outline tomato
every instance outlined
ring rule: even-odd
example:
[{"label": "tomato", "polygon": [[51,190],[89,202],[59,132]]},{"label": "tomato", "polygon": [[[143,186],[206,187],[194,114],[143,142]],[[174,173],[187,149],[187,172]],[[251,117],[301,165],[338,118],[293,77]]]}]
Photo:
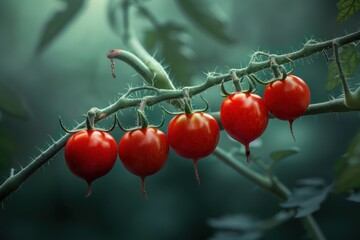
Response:
[{"label": "tomato", "polygon": [[237,141],[241,143],[245,146],[246,152],[247,160],[248,164],[250,160],[250,151],[249,144],[254,140],[260,136],[265,130],[267,126],[268,122],[268,112],[264,102],[261,97],[255,94],[242,92],[237,92],[228,96],[222,103],[220,110],[220,118],[224,128],[229,135]]},{"label": "tomato", "polygon": [[166,136],[163,132],[156,128],[152,127],[148,127],[135,130],[125,133],[120,140],[118,147],[118,153],[121,161],[127,170],[135,175],[141,177],[142,185],[142,191],[146,197],[145,185],[144,184],[145,177],[153,174],[159,171],[164,165],[166,163],[169,151],[169,146],[168,141]]},{"label": "tomato", "polygon": [[88,185],[88,191],[87,196],[91,195],[91,187],[94,180],[107,174],[115,164],[117,156],[117,144],[113,137],[108,133],[98,130],[81,130],[70,137],[65,146],[65,158],[67,165],[73,174],[85,180]]},{"label": "tomato", "polygon": [[290,129],[293,136],[292,125],[294,120],[303,114],[307,109],[309,105],[310,101],[310,91],[306,83],[300,78],[296,76],[292,75],[288,75],[284,80],[279,80],[271,83],[266,86],[264,93],[264,98],[265,104],[270,113],[279,119],[289,121],[290,125]]},{"label": "tomato", "polygon": [[180,114],[174,117],[170,122],[168,126],[168,133],[169,143],[173,150],[178,154],[183,157],[192,159],[194,164],[195,174],[199,183],[199,177],[197,167],[197,162],[200,158],[204,158],[213,152],[217,145],[219,140],[220,133],[219,126],[216,120],[210,115],[206,113],[200,112],[196,112],[189,114]]}]

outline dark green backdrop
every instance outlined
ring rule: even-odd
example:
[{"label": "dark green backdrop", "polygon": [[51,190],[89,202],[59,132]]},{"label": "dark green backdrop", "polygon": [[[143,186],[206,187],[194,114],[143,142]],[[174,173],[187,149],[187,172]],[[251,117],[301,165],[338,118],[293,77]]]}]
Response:
[{"label": "dark green backdrop", "polygon": [[[109,175],[94,182],[92,196],[85,199],[86,183],[71,174],[66,168],[62,151],[35,174],[14,194],[4,201],[0,210],[0,240],[24,239],[208,239],[215,233],[207,224],[208,219],[236,213],[250,214],[262,218],[270,217],[280,209],[278,200],[270,194],[256,187],[213,156],[207,157],[199,162],[201,185],[196,185],[191,161],[177,157],[172,151],[167,164],[159,173],[147,179],[148,201],[143,198],[140,191],[140,180],[126,171],[119,160]],[[0,179],[5,180],[12,167],[18,170],[29,162],[31,157],[38,154],[36,147],[45,148],[51,141],[48,134],[57,139],[62,133],[57,120],[60,114],[68,127],[75,125],[74,120],[82,121],[82,115],[93,106],[104,107],[115,99],[130,83],[133,87],[142,83],[140,76],[134,76],[134,71],[124,63],[116,62],[117,79],[111,78],[110,63],[106,56],[108,49],[125,47],[121,39],[110,27],[107,16],[107,0],[87,0],[80,12],[41,54],[34,54],[46,23],[58,9],[64,7],[61,1],[24,0],[0,0],[0,83],[20,98],[29,114],[26,120],[4,113],[0,114],[0,125],[3,137],[10,146],[12,154],[0,153]],[[194,51],[193,65],[196,71],[193,79],[176,79],[177,86],[199,83],[205,79],[204,72],[215,70],[224,73],[230,68],[239,68],[246,65],[252,52],[258,50],[283,53],[298,49],[312,36],[322,41],[359,29],[359,14],[343,24],[336,24],[337,9],[335,1],[322,0],[288,1],[283,0],[269,1],[252,0],[236,1],[221,1],[221,7],[230,20],[232,34],[238,41],[232,45],[224,44],[192,24],[173,1],[151,0],[145,4],[160,22],[172,21],[184,24],[192,37],[189,42]],[[359,113],[346,113],[303,117],[295,122],[294,126],[297,142],[292,141],[287,122],[272,120],[261,139],[261,148],[253,148],[253,153],[267,160],[271,151],[296,146],[300,148],[300,153],[279,164],[274,170],[289,187],[294,187],[297,179],[317,177],[323,178],[329,183],[334,180],[333,164],[346,150],[348,145],[358,130]],[[343,196],[331,196],[314,215],[329,239],[357,239],[360,233],[358,226],[360,210],[359,205],[345,200]],[[325,90],[327,78],[327,65],[323,56],[319,55],[296,62],[295,73],[307,82],[311,90],[311,103],[326,101],[341,94],[338,88],[330,93]],[[269,232],[264,239],[304,239],[306,233],[298,220],[293,220]],[[211,111],[218,111],[221,101],[218,87],[212,87],[204,95],[211,103]],[[151,26],[137,14],[134,23],[140,40]],[[120,120],[128,126],[134,126],[134,111],[125,111]],[[221,144],[225,149],[239,146],[222,133]],[[158,124],[160,110],[156,107],[148,112],[150,120]],[[118,141],[123,133],[117,128],[113,135]],[[157,53],[158,60],[164,59]],[[111,124],[105,121],[102,126]]]}]

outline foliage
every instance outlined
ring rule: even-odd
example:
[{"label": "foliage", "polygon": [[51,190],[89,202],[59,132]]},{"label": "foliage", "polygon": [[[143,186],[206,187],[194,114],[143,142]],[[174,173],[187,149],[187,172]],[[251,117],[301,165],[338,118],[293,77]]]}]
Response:
[{"label": "foliage", "polygon": [[4,112],[4,113],[19,119],[25,120],[29,118],[29,113],[23,101],[17,94],[17,93],[4,83],[0,82],[0,112]]},{"label": "foliage", "polygon": [[284,223],[292,218],[294,214],[294,211],[281,211],[273,216],[267,219],[262,220],[256,217],[251,215],[241,214],[229,215],[225,216],[215,219],[209,219],[208,222],[209,225],[216,230],[215,235],[210,240],[229,240],[233,239],[242,240],[254,240],[262,238],[266,231],[278,226]]},{"label": "foliage", "polygon": [[39,54],[42,51],[66,28],[73,19],[79,12],[84,3],[84,0],[60,0],[64,3],[64,8],[55,13],[51,19],[47,23],[36,50]]},{"label": "foliage", "polygon": [[214,1],[204,0],[193,1],[191,0],[177,0],[177,2],[180,7],[189,18],[200,27],[208,33],[215,37],[217,39],[225,43],[230,44],[237,42],[229,32],[229,20],[227,15],[223,11],[220,7],[218,3]]},{"label": "foliage", "polygon": [[298,182],[300,186],[294,189],[292,195],[288,198],[286,202],[280,204],[283,208],[288,209],[296,209],[296,213],[295,218],[300,218],[308,215],[320,209],[321,204],[327,197],[333,186],[332,184],[328,185],[321,179],[305,179],[303,180],[299,180]]},{"label": "foliage", "polygon": [[[357,46],[354,44],[350,44],[348,45],[343,47],[339,52],[340,58],[345,76],[347,78],[353,77],[360,63],[360,54],[357,49]],[[326,85],[326,89],[329,91],[335,89],[339,84],[340,86],[340,80],[338,76],[338,70],[337,65],[334,59],[329,62],[328,69],[328,81]]]},{"label": "foliage", "polygon": [[335,167],[335,171],[338,175],[335,186],[336,193],[347,192],[351,190],[360,188],[360,133],[358,133],[349,146],[347,152],[336,162]]},{"label": "foliage", "polygon": [[[272,168],[275,164],[300,152],[298,147],[271,152],[270,157],[272,162],[268,165],[260,161],[256,161],[259,167],[269,171],[259,173],[257,168],[246,166],[233,158],[226,163],[246,178],[284,201],[280,204],[282,208],[280,212],[269,218],[264,220],[254,216],[242,214],[226,215],[217,219],[209,219],[208,224],[217,232],[212,239],[243,239],[251,240],[259,239],[264,236],[265,232],[294,218],[301,218],[304,222],[313,213],[318,210],[334,188],[336,193],[351,192],[348,200],[355,202],[360,202],[360,195],[358,191],[360,187],[360,162],[359,158],[360,134],[358,134],[350,145],[347,153],[342,156],[335,166],[337,177],[335,184],[327,184],[320,178],[299,180],[298,186],[291,191],[271,172]],[[191,96],[204,92],[209,88],[222,82],[234,80],[231,75],[212,72],[207,73],[205,81],[197,86],[191,86],[192,81],[196,68],[194,62],[194,51],[191,46],[191,36],[187,27],[177,22],[170,21],[160,24],[151,13],[146,10],[146,5],[141,5],[146,1],[134,0],[110,0],[108,4],[108,19],[113,32],[120,33],[124,19],[119,20],[120,11],[123,7],[122,2],[128,2],[135,5],[142,15],[144,21],[149,21],[153,26],[145,32],[143,41],[147,50],[155,50],[163,60],[164,65],[169,64],[171,78],[180,79],[182,84],[187,85]],[[222,13],[221,7],[214,1],[202,0],[198,1],[184,0],[175,1],[188,19],[214,39],[228,46],[237,42],[230,29],[230,20],[228,15]],[[99,121],[125,108],[138,107],[146,97],[145,105],[151,106],[165,101],[183,98],[182,90],[176,89],[157,89],[150,86],[144,86],[137,88],[131,88],[114,103],[104,109],[92,108],[95,121]],[[82,0],[73,1],[61,0],[65,7],[60,11],[56,12],[46,24],[35,51],[39,54],[47,47],[66,29],[79,13],[86,1]],[[70,135],[68,134],[51,143],[47,149],[43,151],[23,170],[16,172],[12,168],[10,177],[0,187],[0,199],[3,199],[19,188],[25,180],[63,148]],[[241,77],[267,69],[276,60],[279,65],[306,58],[321,51],[325,52],[334,44],[328,40],[317,44],[310,40],[301,50],[295,51],[282,55],[267,55],[269,59],[249,63],[245,68],[235,69],[234,73]],[[354,76],[360,62],[358,47],[354,42],[359,39],[350,38],[351,34],[331,40],[339,41],[341,64],[347,78]],[[0,111],[20,119],[28,119],[28,112],[20,97],[5,86],[0,85]],[[13,143],[9,132],[0,126],[0,142],[1,164],[15,151]],[[344,21],[356,13],[359,9],[359,0],[341,0],[338,4],[339,11],[338,22]],[[329,64],[328,82],[326,88],[333,91],[340,83],[337,77],[339,64],[332,60]],[[310,114],[324,113],[318,109],[330,108],[326,112],[333,112],[351,111],[341,104],[335,106],[329,101],[320,106],[315,104],[309,107],[316,110]],[[145,89],[152,93],[145,97],[136,94]],[[310,228],[317,229],[316,222],[308,222]],[[144,61],[139,65],[149,67],[151,63]],[[212,115],[217,116],[218,112],[213,112]],[[124,32],[131,31],[125,27]],[[109,57],[113,63],[114,57]],[[81,122],[77,127],[85,124]],[[360,109],[351,109],[352,112]]]},{"label": "foliage", "polygon": [[360,10],[360,0],[340,0],[337,4],[338,10],[339,8],[339,13],[337,17],[337,21],[338,23],[342,22],[346,20]]},{"label": "foliage", "polygon": [[182,84],[189,85],[195,72],[193,65],[189,64],[193,60],[194,56],[194,50],[190,46],[189,41],[191,41],[191,37],[183,26],[176,23],[169,22],[162,25],[157,26],[155,29],[149,30],[146,33],[144,43],[148,50],[159,50],[159,54],[165,58],[165,64],[168,64],[171,75],[174,75],[175,80],[179,79]]},{"label": "foliage", "polygon": [[282,150],[274,151],[270,154],[271,160],[272,158],[271,168],[280,161],[298,153],[299,152],[299,148],[297,147],[293,147],[291,148]]}]

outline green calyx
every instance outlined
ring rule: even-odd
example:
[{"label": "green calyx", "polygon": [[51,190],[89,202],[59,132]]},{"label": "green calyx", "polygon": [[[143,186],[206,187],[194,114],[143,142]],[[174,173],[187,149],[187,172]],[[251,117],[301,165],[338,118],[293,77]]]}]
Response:
[{"label": "green calyx", "polygon": [[180,112],[172,112],[166,109],[162,106],[161,107],[163,111],[170,115],[179,115],[184,113],[188,115],[199,112],[203,112],[207,111],[209,107],[209,103],[208,102],[204,97],[200,95],[200,97],[205,103],[205,108],[196,110],[193,109],[192,106],[190,98],[184,98],[184,111]]},{"label": "green calyx", "polygon": [[115,127],[116,123],[118,119],[116,114],[115,113],[114,121],[112,125],[109,129],[96,128],[95,126],[95,122],[96,112],[92,110],[96,109],[94,108],[93,108],[85,115],[84,115],[86,118],[86,126],[85,128],[75,129],[70,130],[65,127],[63,122],[61,118],[61,116],[59,116],[59,122],[62,129],[67,133],[73,134],[83,130],[91,131],[94,130],[98,130],[104,132],[111,132]]},{"label": "green calyx", "polygon": [[[234,83],[235,92],[252,93],[254,93],[256,90],[256,82],[262,80],[257,79],[255,75],[254,74],[246,75],[243,77],[239,79],[235,74],[234,76],[232,71],[233,85]],[[225,88],[224,84],[224,80],[223,80],[220,85],[220,95],[224,97],[226,97],[232,94],[234,93],[229,93]],[[243,80],[245,76],[248,82],[248,88],[245,90],[242,89],[244,88],[240,85],[243,81]]]},{"label": "green calyx", "polygon": [[129,132],[137,130],[144,129],[151,127],[154,128],[158,128],[162,127],[165,121],[164,116],[162,116],[162,120],[160,124],[158,125],[149,125],[148,120],[143,110],[137,110],[137,114],[138,120],[139,125],[136,127],[127,129],[123,127],[118,118],[117,119],[117,123],[120,129],[126,132]]}]

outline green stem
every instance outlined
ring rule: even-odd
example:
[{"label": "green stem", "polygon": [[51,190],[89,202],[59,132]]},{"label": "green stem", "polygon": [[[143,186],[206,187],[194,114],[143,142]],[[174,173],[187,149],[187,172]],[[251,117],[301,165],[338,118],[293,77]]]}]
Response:
[{"label": "green stem", "polygon": [[[4,181],[0,188],[0,202],[13,192],[17,190],[25,181],[58,152],[63,148],[71,134],[67,134],[56,141],[40,154],[27,166]],[[332,40],[315,44],[305,45],[302,50],[278,56],[275,60],[280,64],[289,62],[289,58],[293,60],[312,55],[332,47]],[[343,98],[322,103],[311,105],[305,115],[311,115],[330,112],[347,112],[360,110],[360,109],[350,109],[345,106]],[[99,121],[101,116],[105,116],[100,119],[104,119],[122,109],[138,106],[142,99],[131,99],[121,97],[119,100],[109,106],[102,109],[98,110],[95,122]],[[223,81],[227,81],[231,80],[230,74],[221,75],[220,73],[216,75],[210,75],[204,83],[197,86],[189,87],[190,95],[193,96],[202,92],[213,86],[218,85]],[[170,90],[160,89],[155,96],[149,96],[147,100],[147,106],[151,106],[158,103],[170,100],[182,98],[183,94],[182,90]],[[244,68],[236,70],[237,75],[240,76],[253,73],[269,67],[268,62],[260,62]],[[336,39],[340,46],[356,41],[360,39],[360,31],[358,31]],[[83,123],[77,126],[76,128],[82,128],[86,125],[84,121]],[[121,51],[115,51],[115,55],[120,54]],[[213,115],[218,115],[218,113],[214,113]]]},{"label": "green stem", "polygon": [[[241,175],[262,188],[267,191],[272,193],[278,197],[282,200],[286,200],[291,195],[291,191],[279,180],[275,176],[267,177],[256,172],[247,166],[242,164],[238,161],[229,153],[219,147],[214,150],[213,154],[226,164],[228,165],[241,174]],[[309,234],[313,240],[324,240],[326,239],[319,226],[311,214],[301,218],[301,220],[306,230]]]},{"label": "green stem", "polygon": [[334,41],[333,42],[333,47],[335,59],[335,62],[338,68],[339,76],[342,85],[344,96],[344,102],[347,107],[352,109],[356,109],[360,107],[360,93],[359,95],[360,88],[358,88],[353,94],[350,90],[346,80],[345,75],[343,71],[338,49],[339,48],[339,44],[336,40]]}]

